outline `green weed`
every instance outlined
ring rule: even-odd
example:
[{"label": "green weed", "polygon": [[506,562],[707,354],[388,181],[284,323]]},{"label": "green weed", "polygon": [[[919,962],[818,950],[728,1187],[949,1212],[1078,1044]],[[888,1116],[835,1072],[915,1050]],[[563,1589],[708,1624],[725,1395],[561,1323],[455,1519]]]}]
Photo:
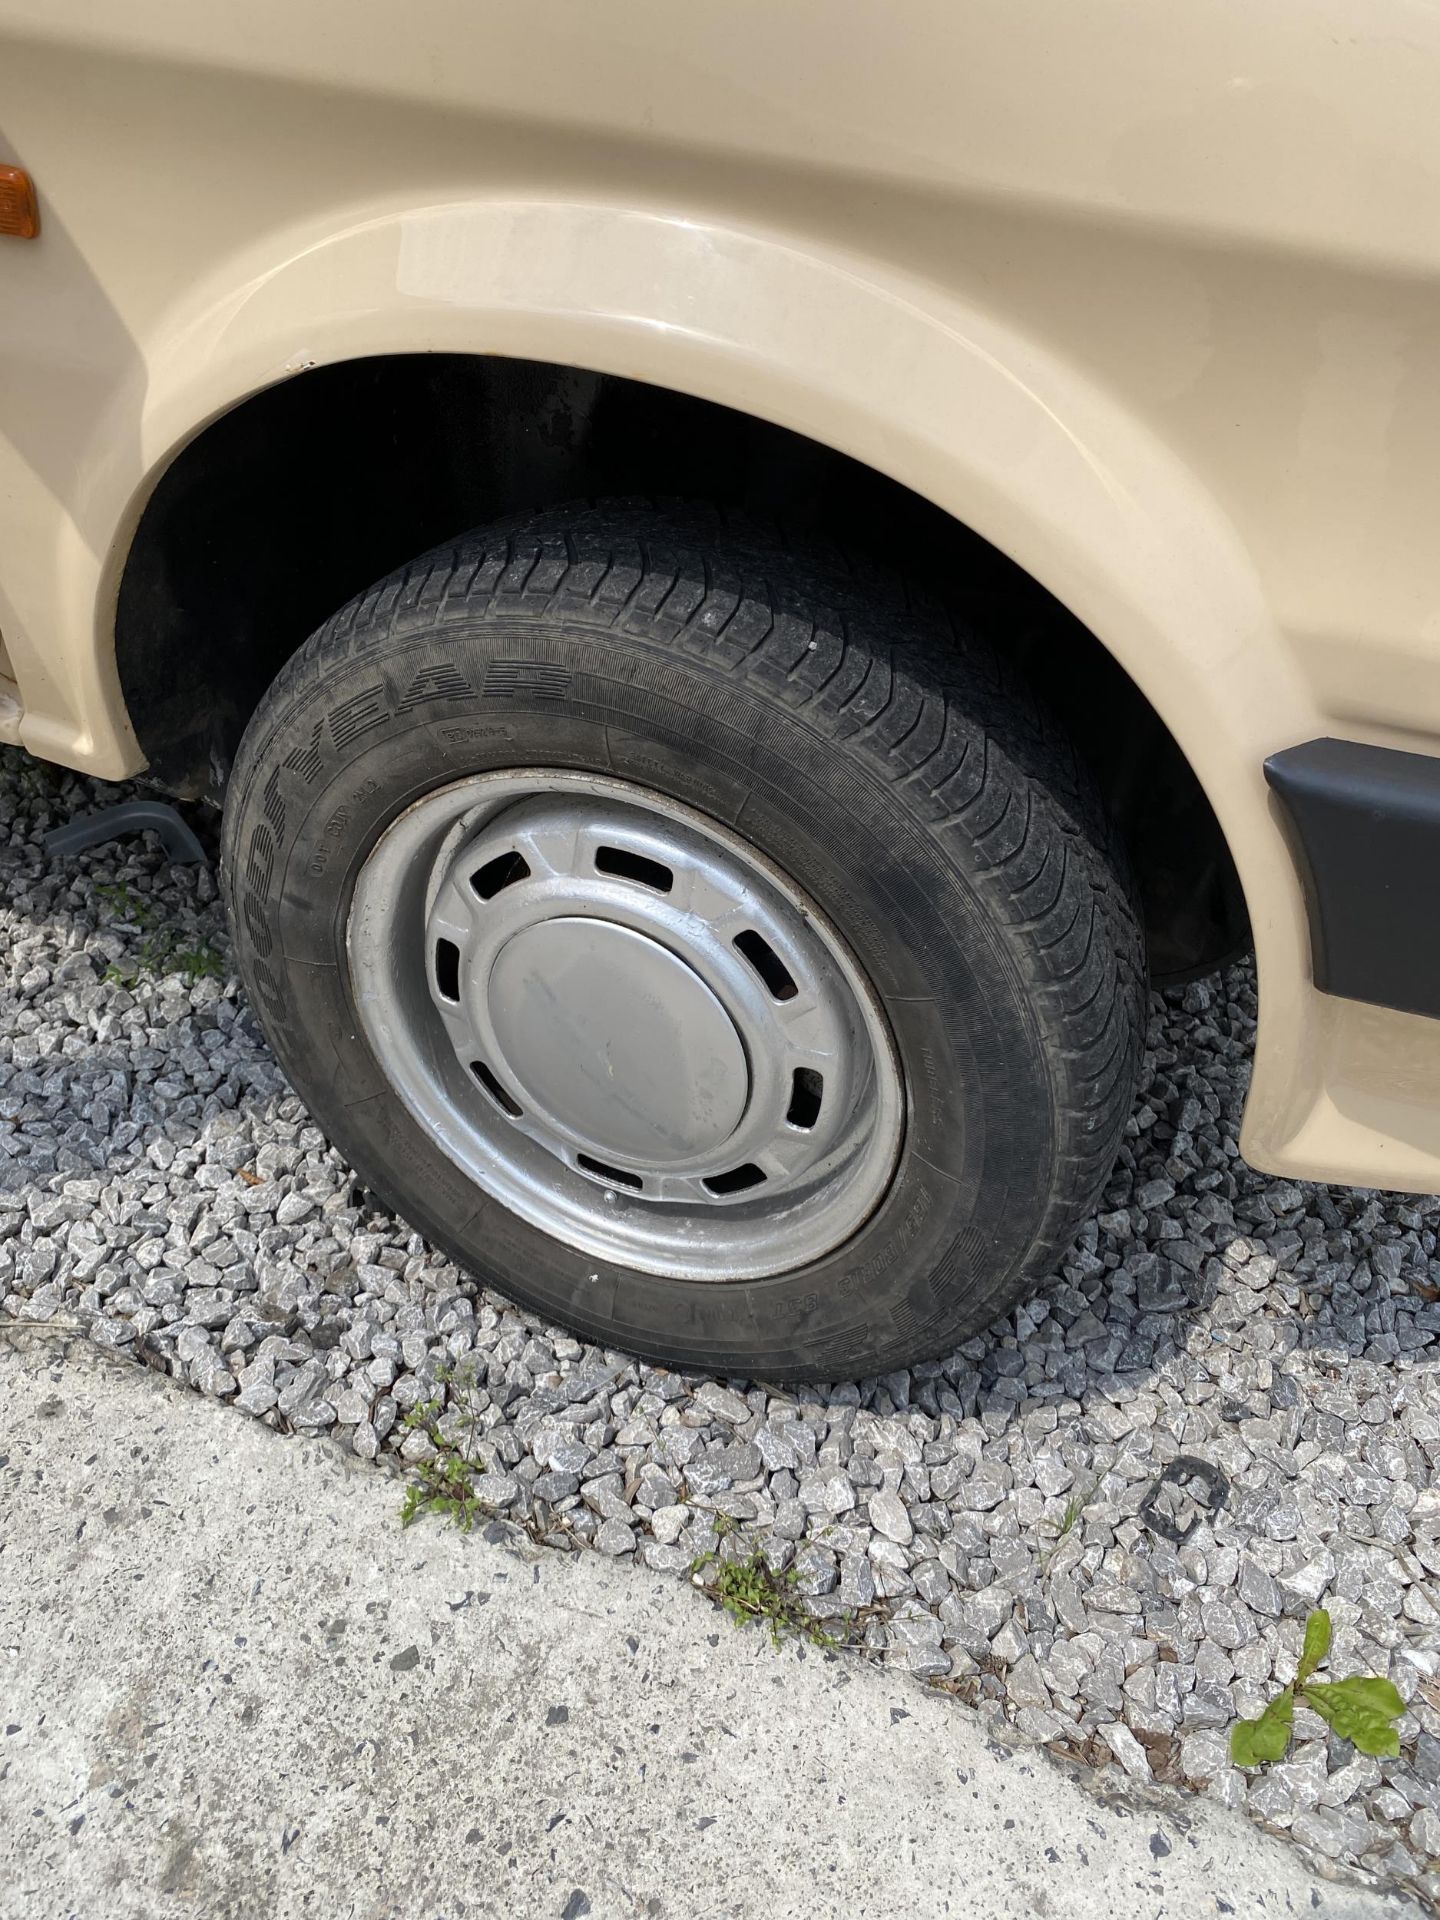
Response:
[{"label": "green weed", "polygon": [[[777,1574],[766,1559],[763,1550],[757,1547],[746,1560],[722,1562],[717,1552],[702,1553],[692,1564],[690,1572],[705,1593],[723,1609],[738,1628],[759,1621],[768,1627],[772,1643],[778,1646],[788,1631],[823,1649],[839,1649],[845,1642],[828,1632],[810,1615],[796,1589],[797,1576],[793,1568]],[[706,1568],[713,1566],[716,1571],[704,1578]]]},{"label": "green weed", "polygon": [[97,883],[96,895],[109,904],[118,916],[130,922],[143,936],[136,952],[110,964],[103,978],[108,982],[132,989],[146,975],[157,977],[178,973],[190,986],[205,978],[225,978],[227,970],[223,955],[207,940],[188,946],[182,933],[168,923],[150,903],[136,895],[126,883]]},{"label": "green weed", "polygon": [[1076,1525],[1083,1511],[1087,1496],[1079,1493],[1072,1495],[1065,1508],[1058,1526],[1057,1541],[1064,1538]]},{"label": "green weed", "polygon": [[409,1432],[423,1432],[434,1450],[433,1456],[415,1464],[413,1479],[407,1484],[400,1519],[405,1528],[424,1515],[435,1515],[468,1532],[477,1519],[491,1518],[494,1510],[476,1497],[473,1482],[487,1471],[485,1463],[472,1457],[478,1430],[478,1412],[474,1400],[475,1377],[473,1367],[467,1375],[443,1369],[436,1377],[441,1384],[455,1384],[460,1418],[448,1436],[439,1425],[446,1404],[443,1396],[420,1402],[403,1415],[401,1425]]},{"label": "green weed", "polygon": [[1046,1570],[1061,1543],[1075,1528],[1098,1485],[1098,1480],[1092,1480],[1083,1487],[1077,1487],[1070,1497],[1058,1522],[1046,1521],[1041,1524],[1055,1526],[1055,1536],[1042,1551],[1039,1557],[1042,1575]]},{"label": "green weed", "polygon": [[1309,1614],[1296,1680],[1275,1697],[1256,1719],[1239,1721],[1231,1730],[1230,1748],[1233,1764],[1246,1768],[1283,1759],[1291,1737],[1294,1704],[1297,1695],[1335,1731],[1367,1755],[1393,1757],[1399,1755],[1399,1737],[1393,1722],[1405,1712],[1405,1703],[1390,1680],[1373,1676],[1355,1676],[1336,1682],[1316,1682],[1311,1676],[1329,1654],[1332,1632],[1329,1613],[1321,1608]]}]

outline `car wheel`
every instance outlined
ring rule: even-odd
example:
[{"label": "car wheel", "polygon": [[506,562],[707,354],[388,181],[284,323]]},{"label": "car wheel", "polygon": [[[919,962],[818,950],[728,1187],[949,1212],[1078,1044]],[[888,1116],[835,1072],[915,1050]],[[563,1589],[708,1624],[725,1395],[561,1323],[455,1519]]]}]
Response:
[{"label": "car wheel", "polygon": [[626,506],[555,510],[479,532],[423,558],[346,606],[285,667],[249,724],[230,787],[223,868],[242,972],[279,1059],[318,1120],[365,1181],[434,1243],[502,1293],[590,1338],[664,1363],[763,1378],[839,1378],[886,1370],[949,1350],[1042,1283],[1108,1174],[1132,1100],[1144,1003],[1139,931],[1109,834],[1063,737],[1005,684],[989,649],[890,585],[711,513]]}]

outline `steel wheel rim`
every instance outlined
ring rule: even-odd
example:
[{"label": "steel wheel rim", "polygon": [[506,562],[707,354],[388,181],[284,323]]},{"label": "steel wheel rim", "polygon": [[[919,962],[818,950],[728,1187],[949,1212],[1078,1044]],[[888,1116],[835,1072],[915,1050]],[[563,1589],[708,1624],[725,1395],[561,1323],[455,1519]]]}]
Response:
[{"label": "steel wheel rim", "polygon": [[622,781],[557,770],[528,769],[464,779],[418,799],[386,829],[357,876],[345,941],[356,1011],[377,1063],[416,1122],[479,1187],[530,1224],[585,1255],[658,1275],[705,1281],[769,1277],[811,1264],[850,1240],[883,1199],[901,1151],[905,1106],[899,1062],[879,1000],[842,938],[796,884],[730,831],[668,797]]}]

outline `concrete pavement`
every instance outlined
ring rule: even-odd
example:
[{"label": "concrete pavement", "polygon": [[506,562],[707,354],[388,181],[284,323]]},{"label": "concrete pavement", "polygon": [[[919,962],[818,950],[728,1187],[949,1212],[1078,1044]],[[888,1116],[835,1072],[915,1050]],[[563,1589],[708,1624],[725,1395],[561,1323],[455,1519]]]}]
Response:
[{"label": "concrete pavement", "polygon": [[1400,1900],[1315,1879],[1291,1849],[1218,1806],[1188,1797],[1133,1793],[990,1744],[976,1715],[904,1677],[734,1630],[680,1583],[588,1553],[568,1557],[425,1524],[402,1533],[397,1482],[322,1442],[288,1439],[84,1344],[0,1327],[0,1920],[291,1920],[451,1920],[494,1915],[575,1920],[854,1916],[1175,1920],[1222,1914],[1373,1920],[1420,1910]]}]

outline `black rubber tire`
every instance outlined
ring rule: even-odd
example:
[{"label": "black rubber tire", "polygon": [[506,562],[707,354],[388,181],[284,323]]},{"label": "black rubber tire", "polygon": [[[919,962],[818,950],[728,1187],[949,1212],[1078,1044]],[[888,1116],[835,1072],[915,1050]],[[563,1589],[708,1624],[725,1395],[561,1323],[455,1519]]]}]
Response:
[{"label": "black rubber tire", "polygon": [[[834,1379],[877,1373],[948,1351],[1042,1284],[1107,1178],[1133,1098],[1144,1011],[1139,925],[1103,820],[1061,732],[1006,683],[991,649],[897,587],[712,512],[624,503],[550,511],[478,532],[422,558],[343,608],[287,664],[253,716],[238,757],[225,816],[223,875],[242,974],[280,1061],[319,1122],[368,1184],[438,1247],[523,1305],[600,1342],[672,1365],[761,1378]],[[535,764],[603,771],[672,795],[743,832],[808,891],[851,943],[885,1004],[909,1095],[905,1145],[892,1187],[870,1220],[841,1250],[789,1275],[719,1285],[600,1266],[491,1203],[410,1118],[368,1051],[350,1000],[343,933],[357,870],[390,820],[428,789],[479,771]]]}]

